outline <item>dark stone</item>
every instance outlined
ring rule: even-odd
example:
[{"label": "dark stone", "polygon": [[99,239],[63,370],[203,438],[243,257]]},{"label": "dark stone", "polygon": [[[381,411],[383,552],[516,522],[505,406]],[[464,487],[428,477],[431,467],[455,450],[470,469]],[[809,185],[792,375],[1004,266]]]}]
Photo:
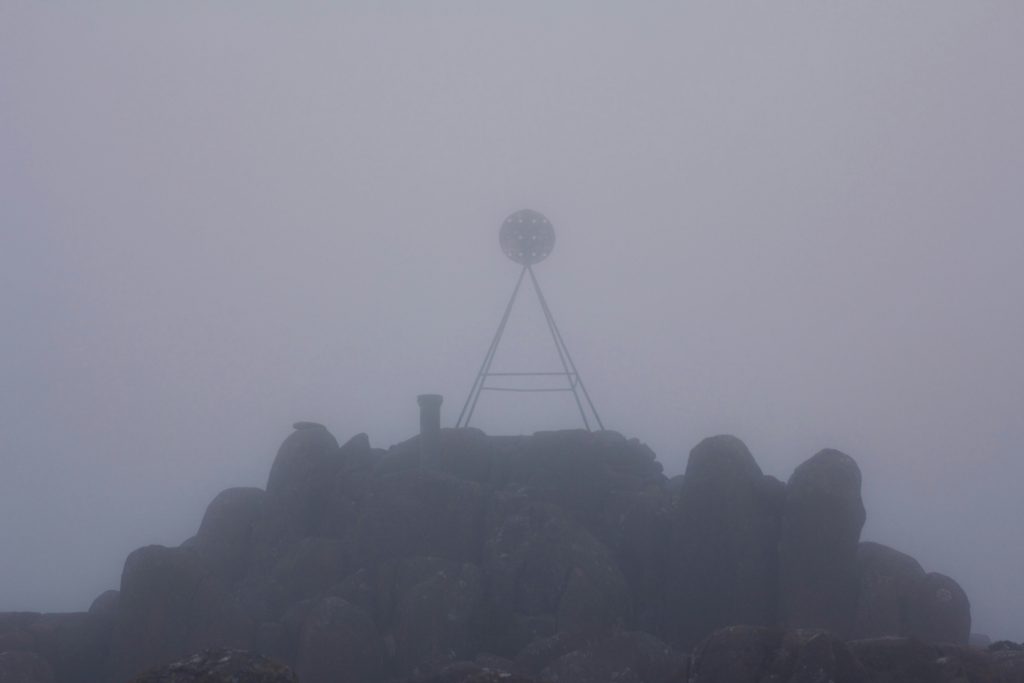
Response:
[{"label": "dark stone", "polygon": [[787,483],[785,506],[779,550],[780,568],[780,614],[782,622],[792,628],[824,628],[845,639],[852,633],[856,617],[859,587],[857,552],[860,533],[865,520],[865,512],[861,497],[861,476],[859,468],[852,458],[836,450],[823,450],[797,468]]},{"label": "dark stone", "polygon": [[192,546],[212,571],[227,582],[236,581],[247,572],[251,559],[253,530],[262,515],[266,493],[261,489],[240,487],[227,489],[218,494],[208,506]]},{"label": "dark stone", "polygon": [[134,679],[132,683],[299,683],[291,669],[279,663],[260,655],[244,651],[225,649],[210,649],[185,659],[147,671]]},{"label": "dark stone", "polygon": [[326,597],[316,600],[306,615],[299,637],[298,655],[295,669],[302,683],[334,683],[338,681],[372,681],[381,679],[383,662],[381,643],[371,618],[361,609],[338,597]]},{"label": "dark stone", "polygon": [[967,645],[970,634],[971,620],[970,606],[967,596],[960,586],[950,577],[936,573],[928,573],[915,587],[908,615],[907,633],[928,642],[952,643]]},{"label": "dark stone", "polygon": [[208,647],[247,648],[250,640],[251,625],[240,612],[221,581],[214,576],[195,552],[187,548],[169,548],[154,545],[138,549],[128,556],[122,575],[119,604],[111,644],[112,675],[115,679],[125,680],[148,668],[171,662]]},{"label": "dark stone", "polygon": [[91,604],[88,612],[98,616],[113,619],[116,615],[117,609],[119,604],[120,594],[118,590],[111,589],[104,592],[97,596]]},{"label": "dark stone", "polygon": [[286,438],[279,449],[268,478],[264,513],[255,531],[258,544],[271,547],[316,533],[334,478],[342,463],[337,440],[330,432],[322,428],[299,428]]},{"label": "dark stone", "polygon": [[861,639],[885,636],[910,636],[910,615],[918,586],[925,576],[925,572],[914,558],[881,544],[870,542],[861,542],[857,552],[857,565],[860,587],[855,623],[852,634],[854,638]]},{"label": "dark stone", "polygon": [[781,490],[776,480],[767,481],[744,443],[733,436],[718,436],[703,440],[691,452],[682,489],[673,510],[668,580],[665,592],[666,626],[670,641],[681,647],[689,648],[716,629],[732,624],[766,625],[775,622],[776,552],[779,535]]}]

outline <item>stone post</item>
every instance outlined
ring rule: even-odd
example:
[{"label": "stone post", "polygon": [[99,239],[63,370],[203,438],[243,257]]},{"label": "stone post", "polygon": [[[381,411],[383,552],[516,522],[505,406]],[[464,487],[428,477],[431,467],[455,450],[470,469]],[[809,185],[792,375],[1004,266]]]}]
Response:
[{"label": "stone post", "polygon": [[441,443],[440,438],[440,413],[443,396],[436,394],[424,394],[417,397],[420,410],[420,467],[436,468],[440,466]]}]

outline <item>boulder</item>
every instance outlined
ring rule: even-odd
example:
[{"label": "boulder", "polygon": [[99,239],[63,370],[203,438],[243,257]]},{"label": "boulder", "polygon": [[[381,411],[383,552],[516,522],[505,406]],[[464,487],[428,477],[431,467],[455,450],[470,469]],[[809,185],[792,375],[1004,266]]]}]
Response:
[{"label": "boulder", "polygon": [[381,641],[376,632],[372,619],[361,609],[338,597],[326,597],[316,600],[306,614],[300,631],[295,669],[302,683],[360,683],[382,679],[383,656]]},{"label": "boulder", "polygon": [[0,683],[54,683],[55,679],[53,672],[47,661],[35,653],[24,651],[8,651],[0,653]]},{"label": "boulder", "polygon": [[211,649],[179,661],[150,670],[133,679],[133,683],[298,683],[298,679],[288,667],[260,655],[244,651],[225,649]]},{"label": "boulder", "polygon": [[262,516],[255,529],[254,538],[264,551],[284,543],[315,534],[322,519],[324,507],[329,496],[334,478],[342,463],[337,440],[327,429],[314,423],[296,423],[302,425],[286,438],[279,449],[271,469],[266,488],[266,500]]},{"label": "boulder", "polygon": [[715,630],[731,624],[766,625],[774,622],[777,559],[782,491],[777,481],[766,479],[743,442],[732,436],[718,436],[703,440],[691,452],[681,490],[671,515],[668,568],[664,605],[666,631],[672,644],[688,649]]},{"label": "boulder", "polygon": [[151,667],[172,662],[207,647],[228,647],[242,649],[248,647],[252,627],[218,578],[209,570],[196,552],[189,548],[170,548],[155,545],[141,548],[128,555],[122,575],[119,602],[111,643],[112,674],[115,679],[125,680]]},{"label": "boulder", "polygon": [[266,493],[261,489],[249,487],[229,488],[219,493],[208,506],[193,544],[195,550],[213,572],[227,582],[237,581],[247,572],[250,562],[253,529],[261,517]]},{"label": "boulder", "polygon": [[970,634],[971,622],[970,603],[963,589],[950,577],[937,573],[929,573],[918,582],[913,593],[908,611],[907,628],[908,634],[929,642],[962,644],[967,645]]},{"label": "boulder", "polygon": [[103,592],[93,600],[88,611],[91,614],[104,618],[113,619],[116,615],[119,603],[120,591],[112,589]]},{"label": "boulder", "polygon": [[787,484],[779,551],[780,579],[780,616],[783,623],[793,628],[818,628],[828,630],[843,638],[849,637],[853,630],[856,617],[859,588],[857,554],[859,538],[865,519],[865,511],[861,497],[861,476],[859,468],[852,458],[836,450],[823,450],[796,468]]},{"label": "boulder", "polygon": [[852,637],[858,639],[886,636],[910,636],[910,614],[919,584],[925,578],[925,572],[914,558],[884,545],[871,542],[861,542],[857,551],[857,566],[860,588]]}]

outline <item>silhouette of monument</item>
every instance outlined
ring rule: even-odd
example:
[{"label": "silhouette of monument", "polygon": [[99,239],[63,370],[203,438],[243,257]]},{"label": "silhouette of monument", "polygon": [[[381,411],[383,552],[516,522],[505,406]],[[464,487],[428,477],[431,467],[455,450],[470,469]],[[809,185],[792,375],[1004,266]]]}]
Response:
[{"label": "silhouette of monument", "polygon": [[[604,426],[587,391],[548,305],[533,269],[534,265],[545,259],[553,250],[555,242],[554,228],[548,219],[537,211],[526,209],[513,213],[504,220],[499,233],[500,245],[506,256],[522,266],[519,276],[492,341],[457,421],[456,427],[468,426],[483,391],[512,392],[572,392],[586,430],[591,430],[592,421],[602,431]],[[562,371],[491,372],[491,366],[507,325],[511,311],[527,276],[534,289],[562,367]],[[563,377],[567,386],[522,387],[496,386],[488,384],[488,379],[497,377],[538,378]]]}]

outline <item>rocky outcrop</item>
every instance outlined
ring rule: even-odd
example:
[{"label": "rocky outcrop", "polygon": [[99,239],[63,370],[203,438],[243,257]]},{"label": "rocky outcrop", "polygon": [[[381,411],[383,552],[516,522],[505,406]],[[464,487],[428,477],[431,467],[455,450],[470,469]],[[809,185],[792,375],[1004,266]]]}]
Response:
[{"label": "rocky outcrop", "polygon": [[[655,683],[690,681],[879,681],[926,650],[859,641],[863,664],[840,641],[844,637],[914,636],[929,648],[928,676],[987,669],[994,655],[981,655],[980,665],[961,647],[970,628],[969,603],[955,582],[939,574],[926,574],[912,558],[878,544],[858,543],[864,518],[858,467],[838,451],[823,451],[797,468],[787,484],[765,475],[740,439],[714,436],[692,449],[685,475],[667,480],[649,447],[611,432],[547,432],[528,437],[488,437],[476,429],[442,430],[433,466],[424,467],[415,437],[386,451],[372,448],[364,434],[341,445],[322,424],[299,423],[277,452],[265,489],[229,488],[211,501],[196,535],[178,547],[147,546],[128,555],[119,589],[99,595],[87,613],[64,615],[0,614],[0,651],[14,653],[3,666],[64,683],[129,680],[152,666],[165,666],[146,680],[182,681],[251,667],[259,676],[272,671],[239,651],[258,652],[293,667],[302,681],[605,681]],[[190,657],[206,648],[229,648],[231,652]],[[1006,654],[1004,670],[1012,671],[1020,657]]]},{"label": "rocky outcrop", "polygon": [[856,462],[847,455],[835,450],[823,450],[797,468],[787,483],[779,551],[780,591],[780,615],[782,622],[792,627],[826,629],[845,639],[852,634],[856,617],[859,589],[856,553],[866,514],[861,498],[861,474]]}]

